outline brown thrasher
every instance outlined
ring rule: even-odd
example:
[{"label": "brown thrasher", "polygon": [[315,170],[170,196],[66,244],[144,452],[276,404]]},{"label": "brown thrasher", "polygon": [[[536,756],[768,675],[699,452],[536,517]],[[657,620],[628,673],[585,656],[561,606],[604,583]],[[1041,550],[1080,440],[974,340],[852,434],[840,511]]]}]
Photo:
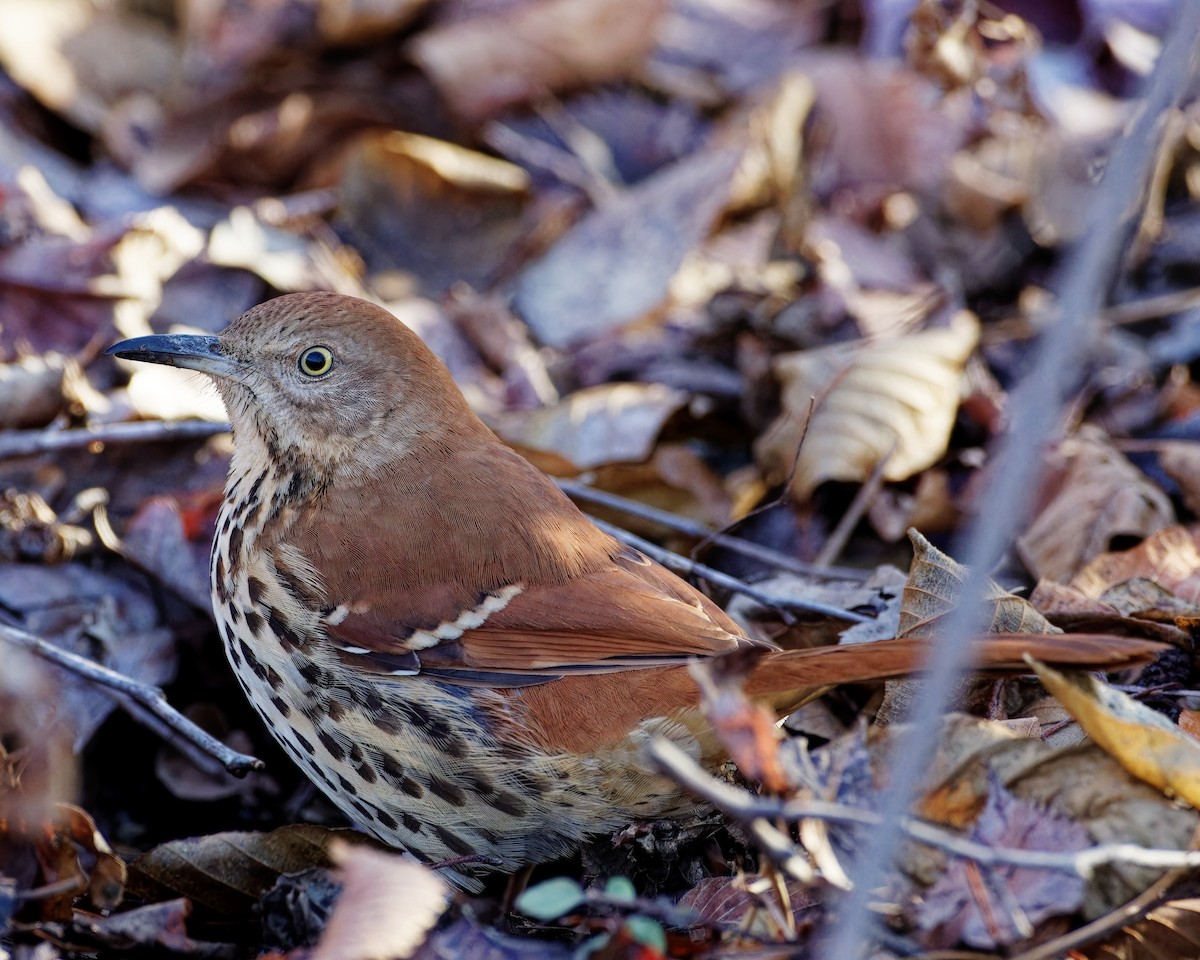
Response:
[{"label": "brown thrasher", "polygon": [[[712,601],[645,556],[598,530],[545,476],[500,441],[472,412],[444,367],[412,332],[382,308],[346,296],[314,293],[283,296],[248,311],[219,336],[144,336],[109,348],[110,355],[199,370],[213,378],[232,420],[235,446],[211,559],[212,602],[227,656],[246,695],[286,751],[340,809],[376,836],[430,862],[480,853],[510,869],[567,854],[589,835],[611,831],[637,818],[659,818],[697,809],[674,784],[650,769],[639,748],[654,735],[666,736],[709,765],[723,757],[698,708],[699,695],[685,663],[749,646],[768,647],[748,676],[747,691],[783,708],[828,685],[896,677],[917,670],[926,644],[913,638],[783,653],[749,638]],[[1150,658],[1157,644],[1109,638],[1026,636],[981,641],[977,659],[984,668],[1020,670],[1024,651],[1053,662],[1111,669]],[[459,871],[451,879],[471,889],[479,880]]]}]

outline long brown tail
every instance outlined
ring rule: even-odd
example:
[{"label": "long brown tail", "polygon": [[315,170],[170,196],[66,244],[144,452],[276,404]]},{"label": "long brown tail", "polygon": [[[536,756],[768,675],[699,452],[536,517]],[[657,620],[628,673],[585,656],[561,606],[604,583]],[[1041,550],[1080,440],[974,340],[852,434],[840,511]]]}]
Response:
[{"label": "long brown tail", "polygon": [[[809,687],[827,687],[841,684],[874,682],[916,674],[924,669],[933,642],[926,638],[897,638],[875,642],[769,653],[752,668],[746,684],[748,694],[766,696]],[[1016,673],[1029,672],[1022,656],[1027,653],[1053,666],[1111,671],[1148,663],[1169,646],[1155,641],[1102,634],[991,634],[975,642],[974,670],[984,672]]]}]

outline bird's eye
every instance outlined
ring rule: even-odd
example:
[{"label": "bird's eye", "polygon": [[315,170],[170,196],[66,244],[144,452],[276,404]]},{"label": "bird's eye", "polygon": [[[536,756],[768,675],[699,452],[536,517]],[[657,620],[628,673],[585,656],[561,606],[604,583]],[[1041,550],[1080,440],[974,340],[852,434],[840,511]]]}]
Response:
[{"label": "bird's eye", "polygon": [[310,377],[319,377],[329,372],[333,365],[333,353],[324,346],[314,346],[308,348],[301,353],[298,363],[301,373]]}]

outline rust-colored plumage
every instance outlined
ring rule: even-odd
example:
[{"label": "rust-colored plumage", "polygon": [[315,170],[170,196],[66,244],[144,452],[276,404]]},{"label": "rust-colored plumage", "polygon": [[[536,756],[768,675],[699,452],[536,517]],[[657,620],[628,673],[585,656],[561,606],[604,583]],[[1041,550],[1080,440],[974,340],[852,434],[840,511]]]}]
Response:
[{"label": "rust-colored plumage", "polygon": [[[238,681],[275,736],[318,786],[348,815],[380,838],[431,862],[478,853],[511,868],[567,853],[587,835],[612,830],[633,818],[666,816],[692,810],[692,802],[647,766],[639,749],[651,736],[663,734],[708,763],[720,759],[698,709],[698,694],[686,662],[755,644],[711,601],[658,565],[596,529],[548,479],[502,443],[473,415],[445,369],[412,333],[382,308],[347,297],[319,293],[287,295],[250,310],[217,338],[170,336],[127,341],[110,350],[119,356],[193,368],[213,376],[234,425],[235,449],[212,555],[212,594],[220,633]],[[896,639],[863,647],[764,653],[746,681],[749,691],[783,705],[825,686],[905,675],[920,665],[922,642]],[[1055,662],[1114,667],[1146,658],[1155,646],[1062,637],[1027,637],[981,643],[980,662],[991,669],[1019,669],[1025,650]],[[469,887],[477,881],[460,872],[453,879]]]}]

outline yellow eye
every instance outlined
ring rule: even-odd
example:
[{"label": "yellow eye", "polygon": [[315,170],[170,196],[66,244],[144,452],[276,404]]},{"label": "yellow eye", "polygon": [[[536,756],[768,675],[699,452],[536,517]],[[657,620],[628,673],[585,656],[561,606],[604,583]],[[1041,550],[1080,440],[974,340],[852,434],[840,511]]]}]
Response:
[{"label": "yellow eye", "polygon": [[329,372],[333,365],[333,355],[330,350],[323,346],[314,346],[308,348],[301,353],[298,363],[301,373],[310,377],[319,377]]}]

